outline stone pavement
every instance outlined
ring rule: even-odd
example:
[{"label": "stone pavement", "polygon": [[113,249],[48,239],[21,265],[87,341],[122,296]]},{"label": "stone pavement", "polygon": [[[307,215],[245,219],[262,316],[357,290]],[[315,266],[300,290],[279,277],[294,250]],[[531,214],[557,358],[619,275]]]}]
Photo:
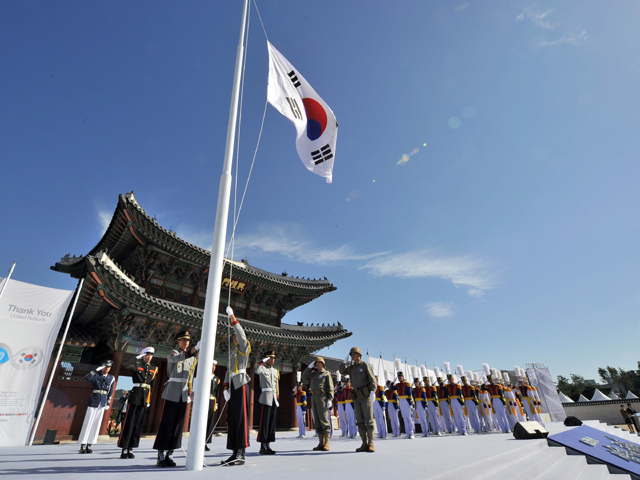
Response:
[{"label": "stone pavement", "polygon": [[[519,450],[546,440],[515,440],[511,434],[493,433],[466,436],[450,435],[426,438],[419,436],[412,440],[391,437],[385,440],[375,440],[376,453],[355,453],[354,451],[361,443],[359,439],[350,439],[333,436],[330,452],[315,452],[311,450],[317,443],[317,438],[298,439],[295,432],[278,432],[276,441],[272,446],[278,453],[273,456],[258,455],[259,446],[253,436],[244,467],[223,467],[216,465],[230,455],[226,447],[226,436],[214,437],[210,446],[212,452],[206,452],[205,461],[208,466],[201,471],[186,471],[184,467],[186,458],[180,449],[173,455],[179,467],[163,469],[155,467],[156,453],[152,448],[153,439],[144,439],[139,449],[134,450],[136,459],[124,460],[119,458],[120,451],[113,442],[96,444],[92,455],[79,455],[77,444],[41,445],[30,447],[0,447],[0,477],[4,479],[16,478],[105,480],[129,478],[180,479],[231,478],[241,474],[244,480],[249,479],[319,478],[330,479],[347,477],[351,480],[381,478],[430,478],[492,457],[512,452],[515,459]],[[548,428],[553,434],[566,428],[560,424],[550,424]],[[183,447],[188,448],[188,438],[184,438]]]}]

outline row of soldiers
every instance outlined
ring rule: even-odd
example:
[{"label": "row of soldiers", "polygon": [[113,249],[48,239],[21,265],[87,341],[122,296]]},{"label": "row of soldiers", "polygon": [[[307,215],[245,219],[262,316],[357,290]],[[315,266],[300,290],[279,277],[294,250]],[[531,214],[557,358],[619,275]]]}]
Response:
[{"label": "row of soldiers", "polygon": [[[535,388],[529,386],[524,376],[520,377],[516,389],[486,368],[486,382],[481,384],[476,376],[470,381],[458,365],[462,384],[447,370],[447,385],[435,368],[437,385],[431,385],[432,379],[425,375],[422,382],[415,376],[413,386],[406,381],[402,371],[398,371],[397,382],[387,381],[387,389],[380,387],[370,364],[362,361],[362,351],[354,346],[338,371],[345,376],[345,382],[334,389],[332,375],[325,367],[325,361],[321,356],[301,374],[300,381],[291,396],[296,398],[299,425],[304,425],[304,411],[308,405],[302,385],[308,386],[312,415],[319,444],[313,450],[328,451],[332,429],[330,413],[335,394],[344,434],[355,438],[355,427],[349,432],[347,425],[355,423],[363,443],[356,452],[373,452],[374,420],[378,425],[379,438],[387,436],[386,419],[388,415],[394,436],[400,436],[399,415],[403,418],[407,438],[414,438],[415,419],[419,421],[424,435],[458,432],[465,436],[470,426],[477,433],[499,428],[507,432],[526,415],[532,420],[540,420],[540,402]],[[182,445],[182,434],[188,404],[191,400],[193,378],[200,343],[190,348],[190,334],[186,331],[176,335],[177,348],[171,351],[167,359],[168,378],[163,389],[163,408],[158,432],[153,446],[158,452],[157,466],[162,467],[177,466],[171,455]],[[245,451],[250,445],[248,420],[250,381],[247,370],[251,346],[241,325],[228,306],[227,311],[233,334],[228,367],[222,386],[227,408],[227,447],[233,454],[220,464],[229,466],[244,465]],[[155,352],[152,346],[143,350],[130,367],[134,382],[118,445],[122,449],[121,458],[134,458],[133,449],[139,446],[145,409],[149,407],[151,390],[159,369],[150,363]],[[274,442],[279,393],[279,371],[274,368],[275,352],[268,352],[254,364],[260,383],[261,420],[257,440],[260,444],[260,454],[271,455],[276,453],[270,446]],[[79,441],[81,445],[80,453],[91,453],[91,445],[96,442],[103,412],[109,409],[115,382],[109,371],[113,362],[108,361],[85,377],[93,387]],[[208,444],[214,431],[214,413],[217,408],[217,392],[220,381],[215,374],[215,361],[211,378],[211,390],[207,437]]]},{"label": "row of soldiers", "polygon": [[[386,417],[388,417],[393,436],[399,438],[401,430],[399,416],[403,419],[407,439],[414,438],[416,421],[419,423],[424,436],[456,432],[466,436],[472,430],[477,433],[499,430],[509,434],[518,421],[531,420],[541,422],[541,402],[536,389],[529,384],[524,372],[520,371],[516,385],[512,384],[507,373],[489,370],[480,378],[472,372],[465,373],[461,366],[457,366],[461,384],[451,372],[446,373],[446,383],[437,366],[434,370],[434,377],[425,375],[421,381],[419,377],[413,377],[413,385],[406,380],[402,371],[397,374],[397,384],[387,380],[386,388],[379,385],[376,392],[374,413],[378,428],[378,437],[385,438],[387,434]],[[445,361],[445,370],[448,365]]]}]

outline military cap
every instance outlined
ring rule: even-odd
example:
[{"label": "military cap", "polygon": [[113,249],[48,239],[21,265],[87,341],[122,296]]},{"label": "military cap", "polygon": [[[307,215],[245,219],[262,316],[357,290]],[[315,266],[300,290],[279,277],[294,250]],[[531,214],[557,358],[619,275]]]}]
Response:
[{"label": "military cap", "polygon": [[359,347],[352,347],[350,350],[349,354],[351,355],[355,353],[361,356],[362,356],[362,353]]},{"label": "military cap", "polygon": [[215,366],[216,366],[218,362],[214,359],[212,364]]},{"label": "military cap", "polygon": [[324,365],[326,366],[326,363],[323,357],[318,356],[315,361],[314,364],[318,362],[320,362]]},{"label": "military cap", "polygon": [[182,339],[190,340],[191,339],[189,331],[182,331],[178,333],[175,338],[176,341]]},{"label": "military cap", "polygon": [[276,357],[275,352],[276,351],[271,350],[269,351],[267,351],[264,356],[266,357],[270,357],[274,358]]},{"label": "military cap", "polygon": [[106,360],[100,364],[104,367],[112,367],[113,365],[113,361],[111,360]]}]

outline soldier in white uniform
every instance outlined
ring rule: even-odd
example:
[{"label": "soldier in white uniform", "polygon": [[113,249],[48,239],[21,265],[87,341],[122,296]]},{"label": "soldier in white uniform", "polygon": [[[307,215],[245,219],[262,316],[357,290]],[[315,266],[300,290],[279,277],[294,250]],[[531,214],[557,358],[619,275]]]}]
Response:
[{"label": "soldier in white uniform", "polygon": [[87,404],[87,408],[78,442],[81,446],[79,453],[83,454],[92,453],[91,445],[96,443],[105,410],[110,409],[114,384],[114,377],[109,372],[113,364],[112,360],[108,360],[95,370],[86,375],[85,379],[91,383],[92,387],[92,392]]},{"label": "soldier in white uniform", "polygon": [[272,367],[275,361],[275,351],[268,351],[262,361],[256,361],[256,366],[255,371],[259,378],[261,393],[259,400],[261,407],[261,415],[257,440],[261,445],[259,453],[263,455],[272,455],[276,453],[270,446],[270,443],[275,442],[275,436],[277,412],[277,408],[279,405],[279,381],[280,375],[278,370]]},{"label": "soldier in white uniform", "polygon": [[251,346],[241,325],[234,315],[231,307],[227,307],[226,311],[229,316],[230,325],[234,330],[228,368],[225,377],[223,388],[225,399],[228,403],[227,424],[228,428],[227,443],[227,448],[233,452],[229,458],[221,462],[221,465],[233,466],[244,465],[245,461],[245,449],[250,446],[249,437],[249,428],[247,414],[249,407],[249,385],[250,379],[246,372],[251,350]]},{"label": "soldier in white uniform", "polygon": [[157,463],[158,468],[177,466],[172,457],[174,450],[181,447],[187,405],[190,401],[193,373],[196,363],[196,357],[199,344],[189,350],[191,338],[188,330],[176,334],[176,341],[179,347],[171,351],[167,358],[167,367],[169,378],[165,384],[162,396],[164,402],[161,419],[153,449],[158,450]]}]

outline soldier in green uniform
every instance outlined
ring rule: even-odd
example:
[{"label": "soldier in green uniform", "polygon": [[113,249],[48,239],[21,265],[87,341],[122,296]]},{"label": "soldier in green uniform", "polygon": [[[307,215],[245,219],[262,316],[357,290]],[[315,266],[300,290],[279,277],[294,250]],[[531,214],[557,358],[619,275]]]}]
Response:
[{"label": "soldier in green uniform", "polygon": [[317,357],[315,363],[315,367],[309,366],[302,374],[302,381],[309,385],[309,389],[311,393],[311,404],[314,421],[314,426],[318,434],[319,444],[312,450],[321,451],[329,451],[330,425],[330,420],[329,413],[332,406],[331,402],[334,388],[332,378],[330,374],[325,368],[325,360],[321,357]]},{"label": "soldier in green uniform", "polygon": [[347,364],[348,356],[343,364],[339,368],[340,374],[349,376],[355,395],[353,395],[353,403],[357,426],[362,440],[362,444],[355,452],[375,452],[373,441],[374,424],[373,407],[373,402],[370,394],[376,390],[376,382],[374,373],[370,364],[362,361],[362,351],[357,347],[352,347],[349,353],[353,361]]}]

